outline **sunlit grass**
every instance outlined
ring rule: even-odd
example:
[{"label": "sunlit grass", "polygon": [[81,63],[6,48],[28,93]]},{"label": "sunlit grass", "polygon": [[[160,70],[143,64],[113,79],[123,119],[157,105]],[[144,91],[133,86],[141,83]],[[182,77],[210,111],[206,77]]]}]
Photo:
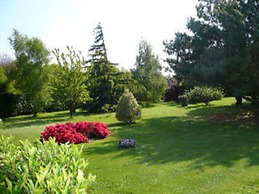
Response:
[{"label": "sunlit grass", "polygon": [[[173,103],[166,103],[158,104],[154,107],[142,110],[142,119],[135,124],[127,125],[120,124],[116,121],[114,113],[94,115],[88,115],[79,112],[73,119],[69,119],[68,112],[40,114],[36,119],[27,116],[10,118],[0,125],[0,133],[4,135],[12,134],[17,139],[37,139],[45,126],[59,122],[78,121],[100,121],[108,124],[112,135],[104,140],[93,141],[85,145],[83,157],[87,158],[89,162],[88,171],[97,175],[97,182],[92,189],[92,193],[255,193],[259,192],[259,133],[258,110],[247,105],[243,108],[238,108],[233,105],[235,102],[233,98],[225,98],[224,100],[212,102],[209,107],[202,104],[191,105],[183,108]],[[120,149],[117,142],[122,138],[133,138],[137,140],[137,146],[132,149]]]}]

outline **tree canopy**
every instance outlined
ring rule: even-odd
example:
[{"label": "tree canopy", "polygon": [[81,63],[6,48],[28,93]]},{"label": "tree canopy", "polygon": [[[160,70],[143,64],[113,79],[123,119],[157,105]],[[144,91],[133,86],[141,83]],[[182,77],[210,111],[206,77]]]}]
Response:
[{"label": "tree canopy", "polygon": [[36,38],[29,38],[25,35],[21,35],[17,30],[14,30],[12,35],[9,39],[11,45],[15,52],[16,64],[15,87],[19,90],[26,101],[31,106],[33,111],[33,115],[36,116],[36,115],[44,105],[48,99],[48,77],[45,70],[45,66],[49,61],[49,51],[45,47],[43,43],[40,39]]},{"label": "tree canopy", "polygon": [[89,50],[90,62],[90,66],[86,69],[89,76],[87,83],[92,101],[86,104],[86,109],[91,112],[102,112],[113,111],[115,110],[114,106],[118,103],[117,102],[121,95],[127,87],[129,85],[133,82],[131,76],[125,72],[120,72],[116,65],[108,60],[107,52],[104,40],[104,34],[102,29],[100,22],[94,31],[95,38],[94,43]]},{"label": "tree canopy", "polygon": [[89,50],[90,61],[89,59],[88,63],[102,64],[104,63],[104,64],[108,63],[107,50],[105,45],[104,38],[103,29],[100,23],[99,22],[97,26],[94,30],[94,37],[95,35],[94,43]]},{"label": "tree canopy", "polygon": [[83,66],[85,62],[84,58],[79,54],[74,51],[72,47],[67,46],[67,53],[62,53],[57,49],[53,52],[55,55],[59,65],[55,69],[55,74],[52,74],[52,78],[54,93],[55,94],[53,97],[60,101],[64,103],[67,108],[68,106],[70,113],[71,118],[80,104],[80,103],[84,103],[90,100],[89,93],[86,87],[85,83],[87,79],[87,74],[83,70]]},{"label": "tree canopy", "polygon": [[258,88],[259,84],[258,78],[259,72],[259,56],[259,5],[258,1],[254,0],[249,1],[245,0],[222,0],[218,1],[206,0],[199,0],[197,7],[197,18],[191,18],[188,20],[187,27],[190,33],[176,33],[174,40],[164,42],[165,50],[168,55],[167,62],[174,71],[178,80],[190,86],[199,85],[210,85],[223,87],[228,94],[236,96],[237,98],[248,97],[256,101],[258,100],[259,92]]},{"label": "tree canopy", "polygon": [[144,86],[144,90],[145,92],[144,94],[140,100],[142,101],[159,102],[162,97],[164,92],[167,85],[166,78],[162,75],[161,70],[161,65],[158,58],[153,52],[152,47],[147,41],[143,40],[139,43],[139,47],[138,54],[136,57],[135,69],[132,70],[133,78],[138,81],[140,85]]}]

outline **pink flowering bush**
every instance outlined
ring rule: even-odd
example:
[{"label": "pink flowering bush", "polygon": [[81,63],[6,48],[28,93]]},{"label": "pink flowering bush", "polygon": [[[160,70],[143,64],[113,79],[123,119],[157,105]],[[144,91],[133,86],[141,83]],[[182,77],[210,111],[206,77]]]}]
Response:
[{"label": "pink flowering bush", "polygon": [[108,127],[106,124],[98,122],[79,122],[75,123],[70,122],[63,124],[57,124],[53,126],[47,126],[43,132],[42,131],[40,139],[49,140],[50,137],[54,137],[56,140],[56,142],[62,144],[68,142],[76,144],[78,144],[86,142],[88,143],[90,138],[91,139],[103,139],[109,136],[110,134]]}]

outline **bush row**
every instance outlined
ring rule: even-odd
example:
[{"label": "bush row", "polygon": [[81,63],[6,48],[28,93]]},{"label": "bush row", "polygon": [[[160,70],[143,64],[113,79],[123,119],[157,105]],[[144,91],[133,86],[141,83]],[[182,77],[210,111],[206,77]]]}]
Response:
[{"label": "bush row", "polygon": [[190,103],[205,103],[207,106],[211,101],[216,100],[221,100],[219,99],[223,98],[223,92],[220,90],[216,88],[208,87],[199,87],[197,86],[195,87],[189,91],[186,91],[183,95],[179,96],[179,100],[182,104],[182,106],[187,106],[189,102]]},{"label": "bush row", "polygon": [[89,174],[87,178],[85,178],[84,173],[88,164],[86,160],[81,157],[83,146],[80,147],[67,144],[58,145],[53,139],[49,139],[49,141],[42,141],[44,142],[36,141],[33,145],[27,140],[23,142],[21,140],[18,145],[14,143],[12,137],[4,138],[3,135],[0,139],[0,184],[1,188],[0,192],[5,193],[23,194],[32,193],[50,193],[54,194],[67,193],[87,193],[90,184],[95,181],[95,176]]},{"label": "bush row", "polygon": [[86,142],[89,142],[89,139],[102,139],[107,137],[111,134],[110,133],[106,124],[99,122],[80,122],[74,123],[68,122],[70,123],[61,124],[57,124],[53,126],[47,126],[43,132],[41,134],[40,140],[49,140],[50,137],[55,138],[55,141],[60,144],[67,143],[67,142],[71,143],[78,144]]}]

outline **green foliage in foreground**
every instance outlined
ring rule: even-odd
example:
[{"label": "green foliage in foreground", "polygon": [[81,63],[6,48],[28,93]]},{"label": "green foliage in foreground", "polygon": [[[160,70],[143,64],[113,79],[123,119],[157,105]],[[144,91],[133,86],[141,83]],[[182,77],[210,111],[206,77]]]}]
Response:
[{"label": "green foliage in foreground", "polygon": [[[15,117],[7,119],[0,125],[0,133],[7,136],[11,133],[15,138],[14,140],[24,140],[28,138],[32,141],[38,138],[44,127],[58,122],[97,121],[104,122],[109,125],[109,129],[112,133],[110,137],[104,140],[93,141],[85,145],[81,157],[87,158],[89,162],[88,168],[97,178],[91,193],[97,194],[136,193],[190,193],[199,194],[222,193],[258,193],[259,187],[259,145],[258,141],[259,137],[258,131],[259,127],[259,110],[248,105],[241,107],[235,107],[235,98],[225,98],[219,101],[213,101],[207,106],[200,104],[191,105],[183,108],[179,105],[170,103],[159,104],[151,108],[142,109],[142,119],[135,124],[125,125],[117,123],[114,113],[105,114],[85,115],[78,111],[71,120],[67,112],[62,112],[39,114],[37,118],[26,116]],[[132,149],[118,149],[118,139],[133,138],[137,140],[137,146]]]},{"label": "green foliage in foreground", "polygon": [[95,176],[89,174],[88,178],[86,179],[83,172],[88,164],[82,157],[81,159],[82,147],[80,150],[78,147],[66,144],[58,145],[53,139],[43,143],[39,141],[35,142],[35,144],[31,144],[28,140],[24,141],[20,141],[19,145],[15,145],[11,137],[7,138],[2,136],[0,139],[0,184],[5,184],[9,193],[21,194],[22,193],[36,193],[40,194],[47,193],[59,194],[76,193],[86,193],[89,183],[95,180]]}]

